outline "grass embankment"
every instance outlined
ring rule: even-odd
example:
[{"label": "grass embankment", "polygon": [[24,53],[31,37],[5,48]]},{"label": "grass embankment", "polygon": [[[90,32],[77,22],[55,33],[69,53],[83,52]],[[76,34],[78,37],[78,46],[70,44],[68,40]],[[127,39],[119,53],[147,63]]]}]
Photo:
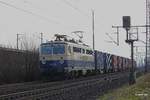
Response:
[{"label": "grass embankment", "polygon": [[148,74],[144,75],[146,76],[141,76],[141,77],[137,79],[137,83],[131,86],[128,85],[124,86],[121,88],[114,90],[109,91],[107,94],[105,94],[98,99],[96,100],[150,100],[150,73]]}]

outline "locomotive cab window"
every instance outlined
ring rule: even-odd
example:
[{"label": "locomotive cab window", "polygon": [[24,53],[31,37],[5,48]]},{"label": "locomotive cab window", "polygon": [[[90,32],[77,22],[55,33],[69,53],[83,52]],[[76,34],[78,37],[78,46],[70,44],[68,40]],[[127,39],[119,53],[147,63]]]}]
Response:
[{"label": "locomotive cab window", "polygon": [[53,48],[49,45],[42,45],[41,48],[41,53],[44,54],[52,54],[52,50]]},{"label": "locomotive cab window", "polygon": [[44,54],[64,54],[65,52],[65,48],[64,44],[45,44],[41,46],[41,53]]},{"label": "locomotive cab window", "polygon": [[65,52],[65,46],[62,44],[55,44],[53,47],[53,54],[64,54]]}]

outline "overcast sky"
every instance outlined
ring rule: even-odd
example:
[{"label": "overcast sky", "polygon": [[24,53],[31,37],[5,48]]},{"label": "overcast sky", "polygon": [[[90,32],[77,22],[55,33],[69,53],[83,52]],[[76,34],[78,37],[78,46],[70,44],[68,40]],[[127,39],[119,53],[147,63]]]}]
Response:
[{"label": "overcast sky", "polygon": [[[57,33],[66,34],[72,36],[71,32],[76,31],[84,31],[84,41],[92,47],[92,22],[91,9],[95,10],[95,33],[96,49],[99,50],[115,54],[130,57],[130,50],[129,46],[124,42],[126,33],[122,30],[120,34],[120,44],[118,47],[114,44],[106,42],[111,40],[108,37],[105,33],[112,33],[116,30],[112,29],[112,25],[122,25],[122,16],[126,15],[131,16],[132,20],[132,25],[145,24],[145,0],[0,0],[0,10],[1,14],[0,19],[0,44],[16,46],[16,35],[17,33],[21,34],[25,34],[33,38],[29,40],[34,40],[38,45],[40,41],[39,37],[41,32],[44,33],[44,41],[52,39],[54,34],[59,34]],[[110,35],[115,39],[116,35]]]}]

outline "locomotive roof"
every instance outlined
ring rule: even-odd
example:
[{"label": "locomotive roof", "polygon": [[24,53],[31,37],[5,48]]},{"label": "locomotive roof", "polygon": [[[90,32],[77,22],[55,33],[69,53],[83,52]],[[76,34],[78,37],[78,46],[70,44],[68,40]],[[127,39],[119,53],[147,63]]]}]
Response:
[{"label": "locomotive roof", "polygon": [[42,43],[41,45],[52,44],[50,43],[59,44],[68,44],[76,46],[82,46],[87,48],[91,48],[87,45],[82,43],[83,44],[79,43],[74,43],[66,41],[50,41],[46,43]]}]

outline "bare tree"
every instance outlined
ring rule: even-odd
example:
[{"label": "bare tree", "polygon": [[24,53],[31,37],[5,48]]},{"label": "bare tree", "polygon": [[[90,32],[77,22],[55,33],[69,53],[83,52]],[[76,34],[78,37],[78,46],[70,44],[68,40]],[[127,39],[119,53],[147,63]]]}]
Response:
[{"label": "bare tree", "polygon": [[39,58],[37,57],[39,57],[38,52],[38,46],[36,45],[36,41],[34,41],[34,39],[30,37],[25,36],[22,40],[21,45],[21,49],[25,51],[24,59],[25,61],[25,72],[26,76],[25,74],[26,78],[25,77],[26,81],[31,81],[35,79],[36,78],[37,78],[39,72],[38,69],[39,67],[38,62]]},{"label": "bare tree", "polygon": [[34,39],[24,38],[21,42],[22,47],[21,50],[13,49],[12,46],[6,47],[0,47],[0,84],[9,83],[19,82],[30,81],[37,80],[39,77],[39,62],[38,47],[35,42]]}]

